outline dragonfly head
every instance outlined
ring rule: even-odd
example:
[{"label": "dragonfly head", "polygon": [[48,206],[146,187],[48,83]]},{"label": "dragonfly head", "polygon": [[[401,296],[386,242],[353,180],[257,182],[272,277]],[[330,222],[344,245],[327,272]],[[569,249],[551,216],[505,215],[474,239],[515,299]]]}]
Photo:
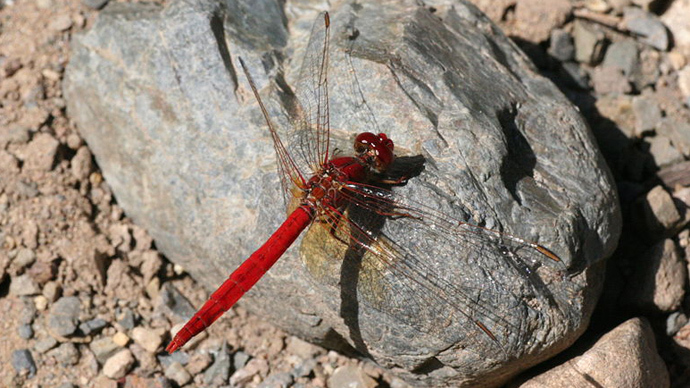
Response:
[{"label": "dragonfly head", "polygon": [[356,135],[354,146],[357,156],[369,166],[379,173],[383,173],[393,161],[395,157],[394,152],[394,143],[383,132],[377,135],[370,132],[365,132]]}]

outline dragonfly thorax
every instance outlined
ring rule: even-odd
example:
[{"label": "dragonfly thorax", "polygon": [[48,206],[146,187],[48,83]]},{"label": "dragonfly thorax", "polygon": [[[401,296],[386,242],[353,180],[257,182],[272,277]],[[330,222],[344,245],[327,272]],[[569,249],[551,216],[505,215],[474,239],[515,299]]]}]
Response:
[{"label": "dragonfly thorax", "polygon": [[332,208],[339,208],[343,203],[343,199],[339,192],[344,185],[351,181],[360,182],[366,179],[367,175],[366,166],[363,165],[359,158],[349,157],[339,157],[332,160],[325,164],[318,174],[314,175],[308,180],[303,196],[303,202],[312,206]]}]

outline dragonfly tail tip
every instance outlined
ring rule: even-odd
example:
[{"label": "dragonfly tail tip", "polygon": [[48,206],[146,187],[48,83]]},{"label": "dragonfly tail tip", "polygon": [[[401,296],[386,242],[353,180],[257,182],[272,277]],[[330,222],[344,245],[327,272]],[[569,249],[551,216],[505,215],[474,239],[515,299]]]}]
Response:
[{"label": "dragonfly tail tip", "polygon": [[175,352],[179,347],[179,345],[175,339],[173,339],[169,345],[165,349],[168,354],[171,354]]}]

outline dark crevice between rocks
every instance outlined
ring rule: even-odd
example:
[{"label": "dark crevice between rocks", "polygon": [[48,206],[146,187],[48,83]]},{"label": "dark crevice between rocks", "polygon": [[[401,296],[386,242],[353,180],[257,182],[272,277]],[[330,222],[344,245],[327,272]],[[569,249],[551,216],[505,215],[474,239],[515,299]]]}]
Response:
[{"label": "dark crevice between rocks", "polygon": [[232,63],[232,59],[227,44],[223,20],[225,16],[221,15],[221,11],[217,11],[212,16],[210,20],[210,27],[215,39],[218,49],[220,55],[227,71],[232,80],[235,90],[238,88],[238,82],[237,73],[235,68]]},{"label": "dark crevice between rocks", "polygon": [[528,142],[520,130],[516,121],[517,111],[514,107],[510,107],[497,112],[497,117],[505,136],[508,155],[504,158],[500,169],[501,177],[514,200],[522,206],[521,199],[517,191],[518,183],[525,178],[532,178],[536,164],[536,157]]},{"label": "dark crevice between rocks", "polygon": [[427,375],[435,371],[444,367],[445,366],[440,360],[435,357],[431,357],[415,368],[411,372],[415,374],[422,375]]},{"label": "dark crevice between rocks", "polygon": [[8,296],[11,282],[11,277],[6,275],[1,278],[0,279],[0,298],[4,298]]},{"label": "dark crevice between rocks", "polygon": [[335,350],[344,355],[351,357],[355,357],[360,355],[339,333],[332,329],[329,329],[321,341],[317,340],[316,341],[317,344],[326,348]]}]

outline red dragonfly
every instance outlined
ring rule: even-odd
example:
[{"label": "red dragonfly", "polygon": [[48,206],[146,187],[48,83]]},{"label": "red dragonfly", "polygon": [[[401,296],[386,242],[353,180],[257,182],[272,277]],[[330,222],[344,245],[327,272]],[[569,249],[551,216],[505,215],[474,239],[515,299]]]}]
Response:
[{"label": "red dragonfly", "polygon": [[[443,247],[471,246],[473,250],[464,254],[468,261],[477,260],[484,250],[498,250],[504,261],[495,265],[512,267],[522,279],[521,284],[527,284],[539,294],[545,294],[534,278],[533,267],[516,252],[528,250],[540,260],[559,262],[558,256],[543,246],[510,235],[445,216],[442,212],[412,201],[392,191],[390,187],[404,185],[409,177],[401,174],[391,178],[390,169],[396,161],[393,141],[383,133],[364,132],[357,135],[354,141],[354,156],[334,156],[329,119],[328,71],[330,22],[328,13],[324,12],[314,25],[300,73],[294,120],[289,137],[292,148],[285,146],[260,97],[252,77],[241,58],[240,64],[267,123],[277,156],[284,195],[293,208],[288,217],[266,242],[235,270],[175,336],[165,350],[172,353],[209,326],[240,299],[269,270],[306,228],[313,224],[323,234],[304,238],[313,246],[320,246],[311,255],[330,260],[343,257],[348,249],[358,250],[362,263],[362,269],[370,273],[363,290],[372,306],[401,311],[412,305],[402,316],[408,318],[424,309],[427,316],[442,314],[447,317],[443,311],[429,310],[429,305],[445,305],[460,313],[461,322],[472,324],[491,341],[497,342],[497,328],[511,329],[512,321],[482,305],[479,287],[462,287],[434,271],[424,258],[432,256]],[[403,231],[423,230],[432,237],[432,244],[424,247],[406,247],[381,231],[381,222],[400,224]],[[423,300],[400,300],[392,295],[400,284],[409,289],[411,294],[424,295]],[[504,280],[491,274],[492,268],[484,268],[480,279],[497,289]],[[322,266],[316,258],[307,268],[318,276]]]}]

